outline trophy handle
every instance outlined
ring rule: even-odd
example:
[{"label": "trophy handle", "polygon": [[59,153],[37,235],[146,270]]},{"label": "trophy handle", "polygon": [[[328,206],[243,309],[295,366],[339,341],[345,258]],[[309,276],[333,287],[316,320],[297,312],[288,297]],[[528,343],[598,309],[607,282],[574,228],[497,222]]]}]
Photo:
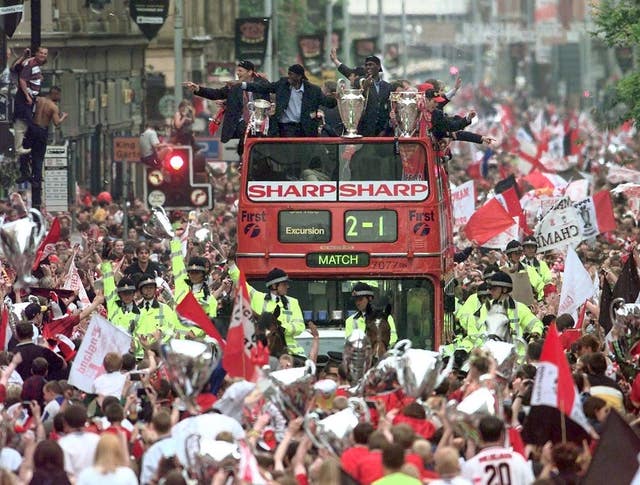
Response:
[{"label": "trophy handle", "polygon": [[620,308],[626,303],[624,299],[622,298],[616,298],[611,302],[610,307],[610,318],[612,323],[614,324],[618,321],[617,310]]},{"label": "trophy handle", "polygon": [[343,94],[349,87],[347,84],[347,81],[343,78],[342,78],[337,81],[337,91],[339,94]]},{"label": "trophy handle", "polygon": [[44,218],[41,212],[36,209],[32,208],[29,211],[30,219],[38,226],[37,233],[33,235],[39,243],[44,236],[46,232],[46,228],[44,222]]},{"label": "trophy handle", "polygon": [[[314,413],[309,413],[304,417],[304,421],[303,426],[306,433],[315,447],[319,449],[326,447],[325,444],[320,441],[317,437],[317,430],[319,419],[318,413],[312,412]],[[314,433],[308,428],[312,422],[316,424],[316,432]]]},{"label": "trophy handle", "polygon": [[315,363],[311,360],[307,359],[305,363],[305,368],[304,366],[305,374],[306,375],[315,375],[316,373],[316,367]]},{"label": "trophy handle", "polygon": [[404,354],[410,349],[412,348],[412,344],[410,340],[408,339],[405,339],[398,341],[394,346],[391,352],[393,355],[400,356]]},{"label": "trophy handle", "polygon": [[365,400],[361,397],[352,397],[348,399],[349,407],[357,414],[362,418],[363,418],[365,422],[371,422],[371,417],[368,405],[367,405]]}]

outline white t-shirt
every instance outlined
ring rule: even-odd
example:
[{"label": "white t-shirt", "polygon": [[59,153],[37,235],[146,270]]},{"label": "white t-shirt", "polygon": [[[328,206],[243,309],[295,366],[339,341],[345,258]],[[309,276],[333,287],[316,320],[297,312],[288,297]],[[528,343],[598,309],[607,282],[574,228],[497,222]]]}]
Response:
[{"label": "white t-shirt", "polygon": [[0,450],[0,467],[15,473],[19,468],[22,462],[22,457],[19,452],[12,448],[5,447]]},{"label": "white t-shirt", "polygon": [[149,484],[155,476],[161,459],[166,457],[177,456],[177,442],[171,437],[165,437],[157,441],[146,450],[142,458],[140,474],[140,483],[143,485]]},{"label": "white t-shirt", "polygon": [[138,485],[138,480],[132,469],[127,467],[119,467],[112,473],[103,474],[94,467],[90,467],[83,470],[80,474],[76,483],[76,485]]},{"label": "white t-shirt", "polygon": [[97,445],[100,438],[97,434],[89,432],[73,432],[62,437],[58,442],[64,453],[65,467],[65,471],[71,476],[78,476],[83,470],[92,466]]},{"label": "white t-shirt", "polygon": [[530,485],[535,479],[533,472],[530,465],[520,454],[515,452],[510,449],[499,446],[493,446],[482,450],[462,465],[462,476],[472,481],[474,485],[493,485],[497,484],[524,485]]},{"label": "white t-shirt", "polygon": [[452,478],[444,479],[442,478],[429,481],[429,485],[473,485],[472,482],[465,478],[459,476]]},{"label": "white t-shirt", "polygon": [[122,392],[126,379],[126,374],[123,374],[118,371],[115,372],[103,374],[96,378],[92,387],[93,393],[105,396],[113,396],[119,399],[122,397]]},{"label": "white t-shirt", "polygon": [[154,154],[154,147],[160,143],[158,136],[156,132],[153,128],[147,128],[140,136],[140,151],[141,157],[147,157]]}]

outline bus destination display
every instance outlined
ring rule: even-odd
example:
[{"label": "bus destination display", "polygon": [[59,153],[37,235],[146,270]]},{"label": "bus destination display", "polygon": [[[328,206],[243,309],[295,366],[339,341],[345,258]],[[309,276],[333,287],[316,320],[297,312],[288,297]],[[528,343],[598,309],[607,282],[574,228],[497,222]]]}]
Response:
[{"label": "bus destination display", "polygon": [[283,243],[325,243],[331,241],[331,216],[329,211],[304,211],[280,211],[278,215],[278,229],[279,241]]},{"label": "bus destination display", "polygon": [[351,210],[344,213],[344,236],[346,242],[393,242],[397,240],[397,213],[392,210]]},{"label": "bus destination display", "polygon": [[332,253],[310,253],[306,255],[306,262],[308,267],[321,268],[357,267],[365,267],[369,265],[370,259],[370,254],[363,252],[336,252]]}]

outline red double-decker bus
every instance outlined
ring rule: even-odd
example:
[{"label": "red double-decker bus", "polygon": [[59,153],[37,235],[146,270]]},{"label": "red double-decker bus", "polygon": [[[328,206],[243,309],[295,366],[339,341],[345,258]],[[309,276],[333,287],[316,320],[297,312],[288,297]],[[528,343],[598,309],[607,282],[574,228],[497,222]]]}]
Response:
[{"label": "red double-decker bus", "polygon": [[264,290],[263,276],[274,267],[283,268],[293,281],[289,292],[299,300],[306,319],[321,325],[339,325],[356,309],[350,292],[355,281],[365,281],[378,289],[374,304],[383,307],[390,304],[400,340],[407,337],[419,348],[435,348],[449,339],[453,330],[453,273],[452,208],[446,167],[437,160],[430,141],[416,138],[354,138],[251,138],[247,142],[243,159],[242,180],[238,209],[238,265],[251,283]]}]

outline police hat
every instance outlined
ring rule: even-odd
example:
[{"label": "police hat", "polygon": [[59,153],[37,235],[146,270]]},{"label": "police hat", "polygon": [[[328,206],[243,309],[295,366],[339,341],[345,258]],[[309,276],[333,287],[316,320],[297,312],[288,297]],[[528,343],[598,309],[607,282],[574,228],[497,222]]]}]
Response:
[{"label": "police hat", "polygon": [[538,245],[536,240],[535,237],[531,236],[527,236],[523,241],[522,245],[523,247],[528,246],[533,246],[537,248]]},{"label": "police hat", "polygon": [[510,254],[510,253],[522,251],[522,246],[519,241],[515,240],[511,240],[507,245],[505,250],[505,254]]},{"label": "police hat", "polygon": [[126,277],[121,278],[117,285],[117,292],[120,293],[120,292],[135,291],[136,287],[133,280],[129,277],[124,276]]},{"label": "police hat", "polygon": [[143,274],[142,273],[137,284],[137,288],[139,289],[143,287],[143,286],[152,285],[157,286],[156,280],[154,276],[150,274],[146,273]]},{"label": "police hat", "polygon": [[199,271],[206,272],[207,259],[203,257],[198,256],[194,256],[189,259],[188,265],[186,269],[187,272],[192,271]]},{"label": "police hat", "polygon": [[289,281],[289,278],[285,271],[279,268],[274,268],[267,274],[266,278],[266,282],[265,284],[268,289],[273,285],[283,282]]},{"label": "police hat", "polygon": [[365,296],[369,296],[373,297],[375,296],[373,288],[368,284],[361,282],[357,282],[353,287],[352,292],[352,296],[356,297]]},{"label": "police hat", "polygon": [[497,271],[494,275],[493,274],[488,283],[489,288],[494,287],[498,287],[507,288],[510,292],[513,288],[513,284],[512,279],[507,273],[501,271]]},{"label": "police hat", "polygon": [[493,275],[500,270],[498,265],[494,263],[489,265],[484,269],[483,274],[483,279],[486,281],[490,280]]},{"label": "police hat", "polygon": [[489,286],[487,283],[481,283],[477,288],[477,295],[480,296],[486,296],[490,295]]}]

